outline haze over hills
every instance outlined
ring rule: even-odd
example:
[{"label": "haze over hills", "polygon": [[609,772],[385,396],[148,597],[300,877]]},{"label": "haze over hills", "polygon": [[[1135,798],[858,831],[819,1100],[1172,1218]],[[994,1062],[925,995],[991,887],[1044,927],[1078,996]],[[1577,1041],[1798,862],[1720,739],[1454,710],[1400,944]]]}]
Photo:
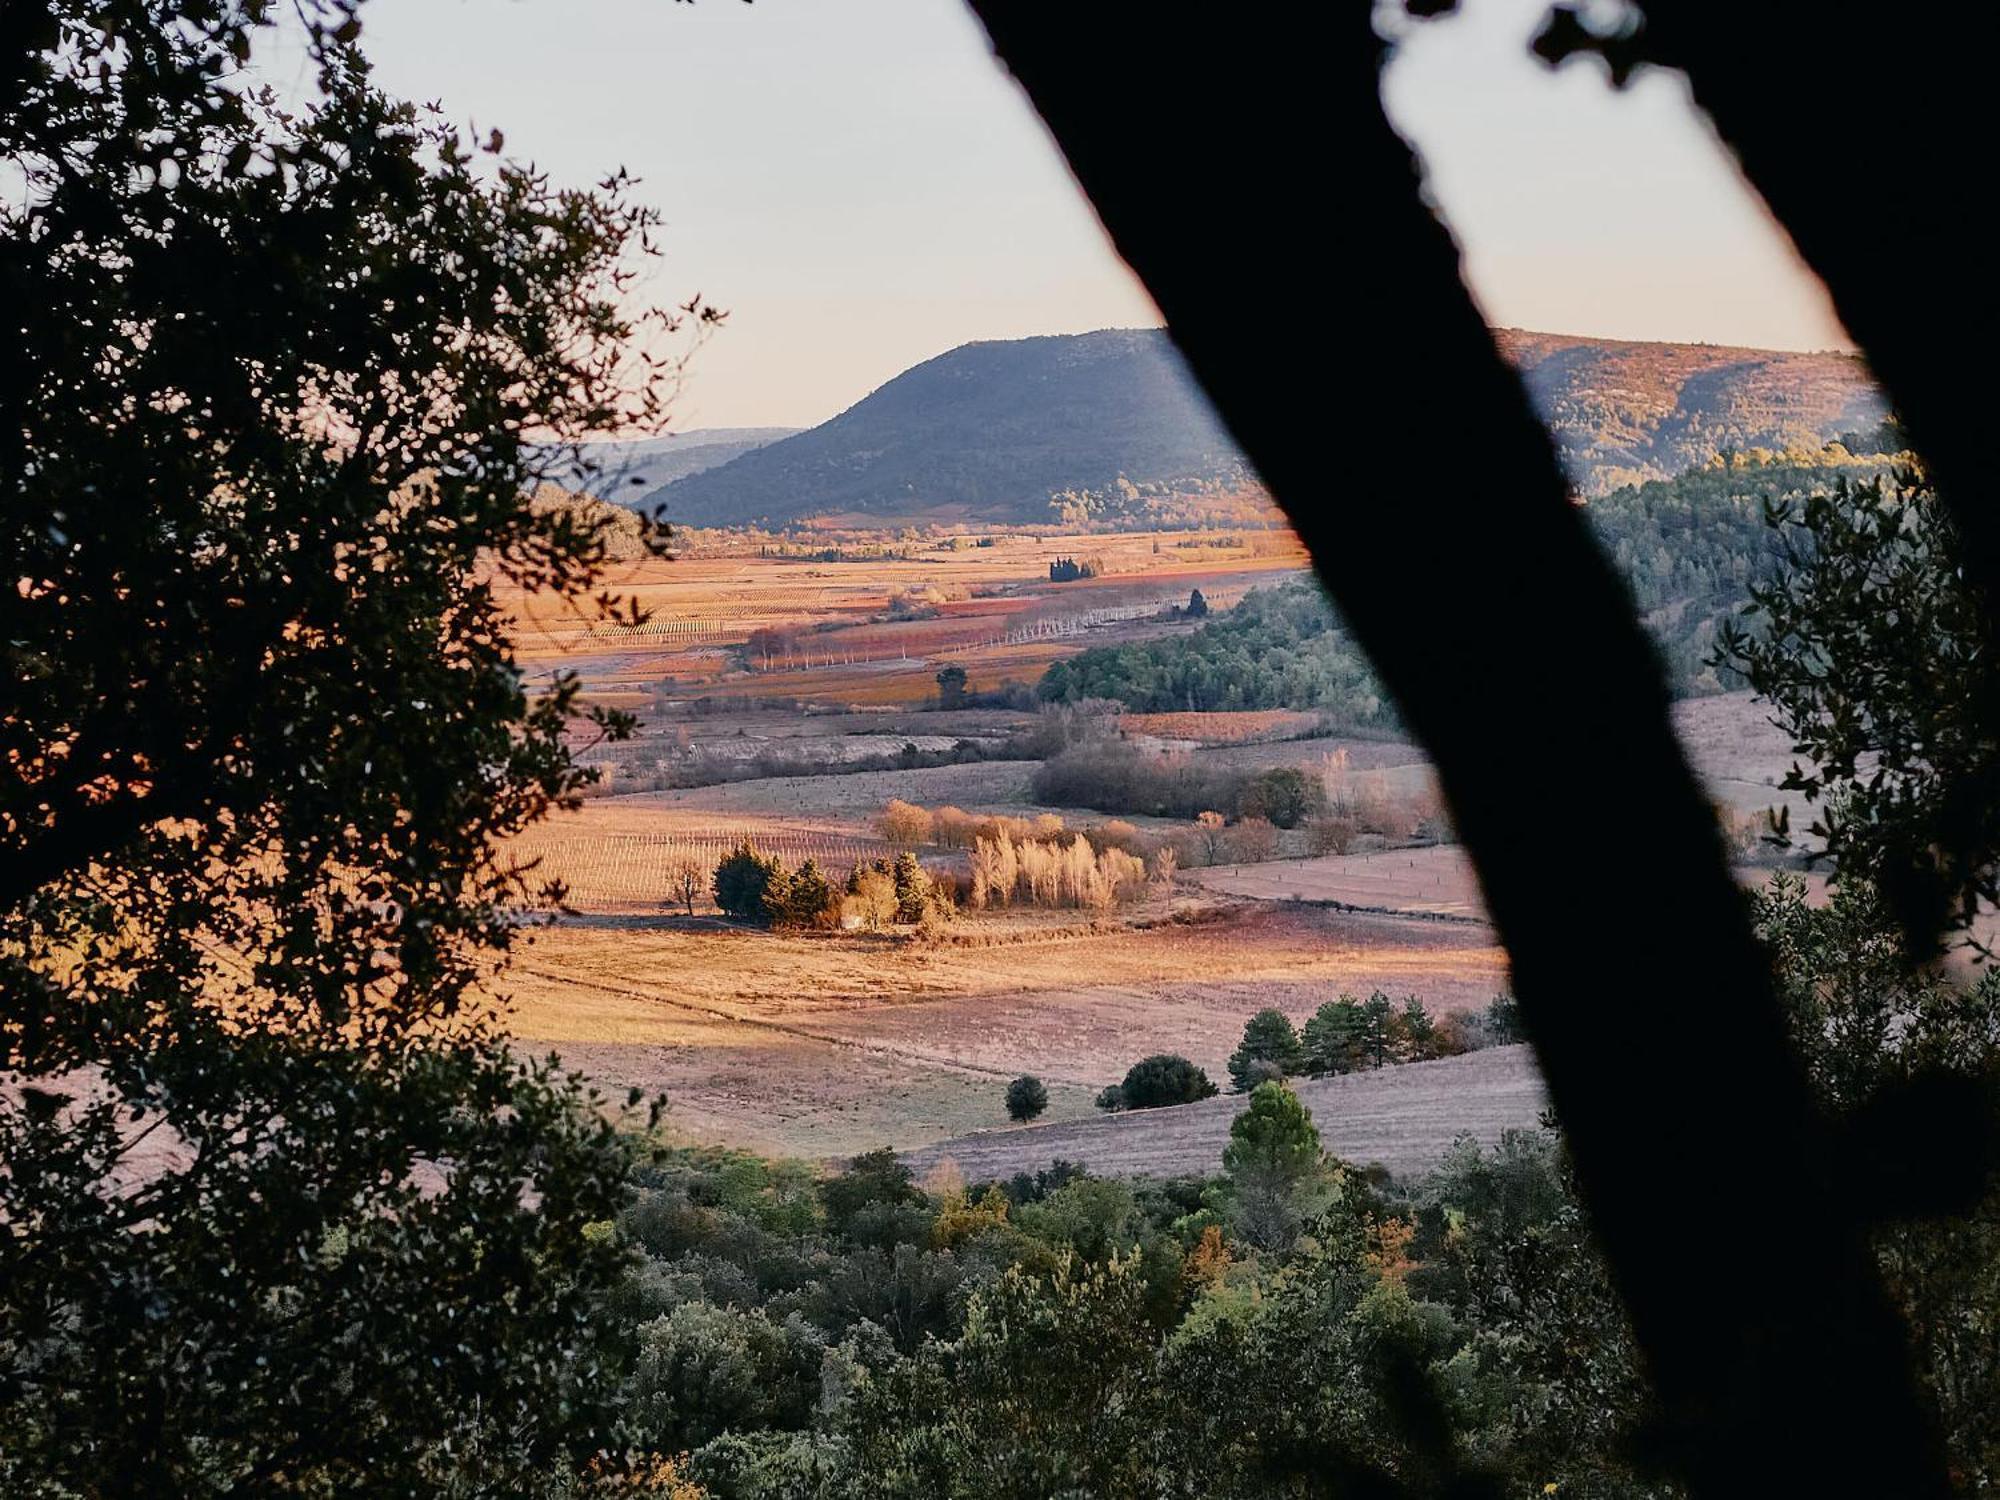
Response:
[{"label": "haze over hills", "polygon": [[[887,525],[921,517],[1029,523],[1048,519],[1050,495],[1059,491],[1111,492],[1120,478],[1152,490],[1194,490],[1247,476],[1247,464],[1163,330],[1141,329],[964,344],[903,373],[826,423],[721,457],[721,447],[680,450],[701,467],[650,490],[623,487],[626,503],[665,504],[670,520],[683,525],[782,524],[825,515]],[[1697,344],[1640,343],[1501,329],[1495,339],[1521,372],[1582,494],[1595,497],[1632,482],[1670,477],[1727,450],[1804,448],[1880,425],[1888,406],[1856,357],[1835,353],[1793,353]],[[1450,413],[1438,413],[1440,437],[1449,435]]]},{"label": "haze over hills", "polygon": [[[602,470],[590,478],[589,486],[607,498],[638,508],[641,496],[675,481],[731,461],[755,449],[793,435],[799,429],[784,427],[706,428],[669,433],[655,438],[589,444],[589,454]],[[582,476],[571,472],[551,475],[551,480],[572,487]]]}]

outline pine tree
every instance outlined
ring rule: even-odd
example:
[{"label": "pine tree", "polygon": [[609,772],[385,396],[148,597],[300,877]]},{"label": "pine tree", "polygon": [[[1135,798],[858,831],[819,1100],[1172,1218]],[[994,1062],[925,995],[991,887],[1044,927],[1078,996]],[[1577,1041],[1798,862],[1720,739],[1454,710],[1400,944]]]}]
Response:
[{"label": "pine tree", "polygon": [[933,893],[932,882],[913,853],[905,851],[896,856],[892,869],[897,905],[896,920],[901,923],[914,923],[921,920]]},{"label": "pine tree", "polygon": [[1306,1053],[1290,1019],[1280,1010],[1268,1008],[1255,1014],[1245,1026],[1242,1042],[1227,1062],[1234,1092],[1245,1092],[1270,1079],[1285,1077],[1303,1070]]}]

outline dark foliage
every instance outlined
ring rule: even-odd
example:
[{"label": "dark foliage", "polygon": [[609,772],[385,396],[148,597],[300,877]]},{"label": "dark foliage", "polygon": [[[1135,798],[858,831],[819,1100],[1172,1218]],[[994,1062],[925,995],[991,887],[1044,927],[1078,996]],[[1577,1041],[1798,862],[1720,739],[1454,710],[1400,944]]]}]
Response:
[{"label": "dark foliage", "polygon": [[1245,1500],[1321,1495],[1328,1473],[1426,1472],[1425,1450],[1398,1393],[1426,1390],[1484,1466],[1526,1496],[1546,1486],[1620,1500],[1669,1493],[1637,1481],[1620,1459],[1621,1439],[1647,1414],[1630,1344],[1549,1138],[1515,1135],[1491,1153],[1466,1144],[1425,1181],[1384,1197],[1323,1156],[1310,1118],[1286,1089],[1261,1088],[1232,1133],[1227,1176],[1164,1182],[1102,1181],[1063,1163],[1007,1184],[919,1194],[885,1151],[816,1186],[803,1169],[723,1151],[678,1151],[647,1171],[620,1228],[647,1258],[606,1309],[607,1329],[635,1351],[620,1393],[632,1432],[661,1452],[693,1446],[687,1468],[717,1500],[796,1495],[828,1500],[1186,1494]]},{"label": "dark foliage", "polygon": [[1935,934],[1947,925],[1966,928],[1979,907],[2000,900],[2000,796],[2000,745],[1986,728],[2000,717],[2000,673],[1988,644],[1990,625],[1962,570],[1958,527],[1923,474],[1910,468],[1889,481],[1846,484],[1769,508],[1768,526],[1788,559],[1786,567],[1755,587],[1746,627],[1727,628],[1716,651],[1717,661],[1749,679],[1800,753],[1783,785],[1803,792],[1819,811],[1810,833],[1843,874],[1869,877],[1913,932]]},{"label": "dark foliage", "polygon": [[1019,1122],[1026,1122],[1035,1119],[1045,1111],[1048,1103],[1047,1089],[1041,1080],[1031,1075],[1023,1075],[1010,1082],[1004,1096],[1009,1119]]},{"label": "dark foliage", "polygon": [[1043,701],[1071,703],[1086,699],[1114,699],[1135,712],[1321,708],[1351,727],[1387,727],[1394,719],[1362,655],[1338,627],[1320,589],[1307,583],[1253,591],[1233,610],[1190,633],[1122,646],[1093,648],[1047,669],[1038,688]]},{"label": "dark foliage", "polygon": [[1201,1068],[1178,1054],[1154,1054],[1134,1064],[1118,1087],[1120,1106],[1127,1109],[1144,1109],[1192,1102],[1213,1096],[1219,1091]]},{"label": "dark foliage", "polygon": [[1281,829],[1292,829],[1327,810],[1327,795],[1321,779],[1299,767],[1277,767],[1248,777],[1232,809],[1242,817],[1262,817]]},{"label": "dark foliage", "polygon": [[[567,1074],[514,1060],[470,988],[512,945],[518,911],[552,895],[503,853],[503,841],[587,784],[569,749],[575,684],[562,676],[531,695],[510,648],[494,581],[542,589],[600,615],[608,518],[528,501],[550,455],[520,439],[532,425],[568,441],[659,416],[662,370],[628,363],[629,279],[651,223],[616,178],[573,193],[372,87],[349,6],[311,1],[285,11],[302,98],[286,101],[245,79],[277,8],[258,1],[64,0],[7,10],[0,26],[0,269],[10,336],[0,395],[0,608],[8,693],[0,722],[0,1214],[0,1489],[11,1495],[512,1492],[616,1442],[603,1403],[610,1375],[589,1317],[626,1255],[603,1229],[623,1197],[629,1150]],[[598,734],[622,735],[629,720],[597,713]]]},{"label": "dark foliage", "polygon": [[1218,767],[1199,757],[1152,755],[1122,740],[1096,738],[1062,750],[1036,769],[1031,792],[1038,803],[1053,806],[1094,808],[1103,811],[1190,819],[1205,811],[1236,812],[1250,778],[1245,773]]},{"label": "dark foliage", "polygon": [[713,874],[711,892],[719,910],[737,920],[763,923],[771,920],[774,910],[782,911],[789,881],[781,863],[776,857],[763,855],[745,841],[719,861]]},{"label": "dark foliage", "polygon": [[1270,1078],[1281,1079],[1304,1069],[1305,1053],[1298,1034],[1289,1018],[1279,1009],[1266,1009],[1255,1014],[1246,1025],[1241,1043],[1227,1062],[1234,1092],[1243,1092]]}]

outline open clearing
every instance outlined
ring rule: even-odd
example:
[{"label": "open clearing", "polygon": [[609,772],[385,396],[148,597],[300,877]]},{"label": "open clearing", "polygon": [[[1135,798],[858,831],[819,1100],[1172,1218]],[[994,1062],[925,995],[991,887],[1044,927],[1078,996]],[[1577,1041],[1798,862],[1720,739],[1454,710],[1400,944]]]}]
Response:
[{"label": "open clearing", "polygon": [[[1345,1162],[1364,1166],[1378,1163],[1401,1177],[1418,1173],[1435,1164],[1461,1135],[1492,1144],[1505,1130],[1534,1128],[1547,1102],[1528,1047],[1511,1045],[1433,1062],[1409,1064],[1336,1077],[1295,1081],[1295,1089],[1312,1113],[1327,1149]],[[908,1155],[919,1173],[950,1160],[969,1181],[993,1180],[1042,1169],[1061,1159],[1078,1163],[1101,1175],[1175,1176],[1219,1171],[1232,1120],[1248,1103],[1246,1095],[1228,1095],[1188,1105],[986,1131],[936,1144]]]},{"label": "open clearing", "polygon": [[1332,903],[1370,910],[1392,911],[1481,922],[1485,919],[1473,867],[1458,845],[1389,849],[1367,853],[1189,869],[1184,876],[1206,890],[1263,900]]},{"label": "open clearing", "polygon": [[833,1158],[885,1143],[906,1149],[1004,1120],[1003,1085],[1023,1070],[1045,1078],[1055,1118],[1086,1116],[1096,1092],[1147,1051],[1179,1050],[1220,1078],[1250,1013],[1275,1004],[1300,1020],[1340,993],[1418,994],[1436,1011],[1478,1009],[1506,986],[1504,958],[1484,928],[1241,903],[1201,914],[1201,920],[1095,928],[1067,913],[966,923],[965,941],[934,946],[857,934],[777,934],[661,918],[571,922],[536,932],[504,987],[516,1001],[510,1029],[532,1051],[554,1050],[610,1087],[667,1091],[674,1127],[689,1136],[799,1155]]}]

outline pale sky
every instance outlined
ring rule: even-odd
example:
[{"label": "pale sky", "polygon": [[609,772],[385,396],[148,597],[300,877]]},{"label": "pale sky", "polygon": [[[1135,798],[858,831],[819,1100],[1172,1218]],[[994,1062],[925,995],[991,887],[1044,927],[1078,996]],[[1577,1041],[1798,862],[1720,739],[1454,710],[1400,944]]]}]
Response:
[{"label": "pale sky", "polygon": [[[533,159],[561,183],[588,183],[623,164],[667,220],[652,299],[678,302],[697,292],[730,312],[728,323],[699,353],[674,426],[810,425],[835,414],[908,366],[966,341],[1159,322],[1157,310],[1113,252],[1024,98],[993,62],[970,12],[951,0],[369,0],[363,40],[385,88],[420,100],[441,99],[454,117],[505,131],[509,153]],[[1551,74],[1523,51],[1541,7],[1535,0],[1467,0],[1466,14],[1415,28],[1389,73],[1388,96],[1396,122],[1420,147],[1489,321],[1548,331],[1805,348],[1846,345],[1824,299],[1684,101],[1678,80],[1654,76],[1617,95],[1590,65]],[[1175,100],[1175,107],[1229,107],[1226,86],[1211,100]],[[1145,106],[1143,79],[1107,80]]]}]

